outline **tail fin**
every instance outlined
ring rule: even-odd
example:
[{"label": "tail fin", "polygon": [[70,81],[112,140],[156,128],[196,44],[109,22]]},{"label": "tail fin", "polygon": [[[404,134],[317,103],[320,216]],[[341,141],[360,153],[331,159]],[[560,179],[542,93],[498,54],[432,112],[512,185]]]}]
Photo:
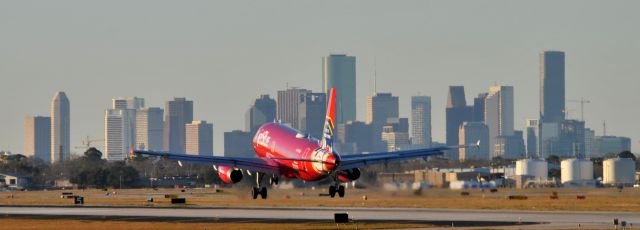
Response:
[{"label": "tail fin", "polygon": [[323,136],[321,142],[322,148],[329,151],[333,152],[333,136],[334,136],[336,104],[335,100],[336,98],[336,92],[335,88],[331,88],[328,98],[326,114],[326,118],[323,131]]}]

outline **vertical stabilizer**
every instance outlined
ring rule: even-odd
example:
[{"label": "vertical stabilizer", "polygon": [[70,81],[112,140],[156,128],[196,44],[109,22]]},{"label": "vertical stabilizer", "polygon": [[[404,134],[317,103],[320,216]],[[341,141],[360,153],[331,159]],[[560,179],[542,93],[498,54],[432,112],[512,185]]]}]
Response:
[{"label": "vertical stabilizer", "polygon": [[328,102],[327,106],[325,122],[323,132],[323,136],[321,140],[321,144],[323,149],[333,152],[333,140],[335,124],[334,121],[335,121],[336,101],[335,103],[336,97],[336,92],[335,88],[331,88],[330,93],[328,97]]}]

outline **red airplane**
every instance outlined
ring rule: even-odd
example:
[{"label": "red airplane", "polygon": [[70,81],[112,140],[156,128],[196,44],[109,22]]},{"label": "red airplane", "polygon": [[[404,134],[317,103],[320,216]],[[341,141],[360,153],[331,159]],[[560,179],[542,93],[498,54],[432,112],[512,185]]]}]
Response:
[{"label": "red airplane", "polygon": [[269,184],[277,184],[280,177],[295,178],[306,181],[317,181],[331,176],[335,184],[329,187],[329,195],[334,198],[337,193],[340,197],[344,197],[345,187],[339,183],[357,180],[360,176],[360,168],[368,165],[386,163],[393,161],[424,157],[442,154],[446,150],[462,148],[479,145],[469,145],[403,150],[391,152],[339,155],[333,148],[336,90],[332,87],[329,97],[323,133],[323,137],[319,140],[280,123],[268,123],[261,126],[253,140],[253,148],[259,158],[206,156],[139,150],[132,150],[131,156],[146,155],[162,157],[173,160],[184,161],[212,164],[222,181],[226,183],[237,183],[243,179],[243,169],[250,176],[255,173],[256,185],[252,190],[252,196],[255,200],[259,195],[263,199],[267,199],[267,188],[261,185],[265,175],[270,175]]}]

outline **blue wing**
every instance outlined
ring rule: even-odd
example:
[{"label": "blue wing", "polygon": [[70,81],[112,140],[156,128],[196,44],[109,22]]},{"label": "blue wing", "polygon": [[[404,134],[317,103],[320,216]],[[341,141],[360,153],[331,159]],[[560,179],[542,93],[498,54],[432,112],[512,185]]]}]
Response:
[{"label": "blue wing", "polygon": [[343,170],[361,167],[374,164],[384,164],[395,161],[399,161],[408,159],[432,156],[441,155],[447,150],[457,149],[462,148],[475,147],[479,146],[479,143],[472,145],[449,146],[430,148],[403,150],[391,152],[384,152],[364,154],[356,154],[340,155],[341,160],[338,170]]},{"label": "blue wing", "polygon": [[236,157],[203,156],[184,154],[180,154],[156,151],[134,150],[131,154],[141,155],[158,156],[167,159],[190,162],[210,164],[218,166],[227,166],[245,169],[252,171],[267,173],[279,173],[279,166],[273,161],[268,159],[262,158]]}]

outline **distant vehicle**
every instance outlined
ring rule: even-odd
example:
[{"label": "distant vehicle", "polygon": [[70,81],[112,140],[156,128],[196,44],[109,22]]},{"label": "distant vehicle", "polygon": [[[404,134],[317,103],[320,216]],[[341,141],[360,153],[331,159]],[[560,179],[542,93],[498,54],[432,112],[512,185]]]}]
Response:
[{"label": "distant vehicle", "polygon": [[253,148],[259,158],[235,157],[204,156],[140,150],[132,150],[131,156],[146,155],[162,157],[175,160],[181,165],[181,161],[187,161],[212,164],[222,181],[226,183],[236,183],[242,180],[244,169],[249,176],[256,176],[256,185],[252,190],[252,196],[255,200],[259,195],[263,199],[267,199],[267,189],[262,182],[263,178],[269,174],[269,184],[277,184],[280,177],[295,178],[306,181],[315,181],[330,177],[335,183],[329,187],[329,195],[334,198],[336,194],[343,198],[345,193],[345,187],[339,183],[357,180],[360,176],[360,168],[372,164],[379,164],[408,159],[439,155],[446,150],[476,146],[480,144],[405,150],[364,154],[350,154],[341,156],[334,150],[333,145],[336,105],[336,90],[332,87],[329,97],[322,139],[318,140],[299,131],[279,123],[268,123],[261,126],[253,140]]}]

